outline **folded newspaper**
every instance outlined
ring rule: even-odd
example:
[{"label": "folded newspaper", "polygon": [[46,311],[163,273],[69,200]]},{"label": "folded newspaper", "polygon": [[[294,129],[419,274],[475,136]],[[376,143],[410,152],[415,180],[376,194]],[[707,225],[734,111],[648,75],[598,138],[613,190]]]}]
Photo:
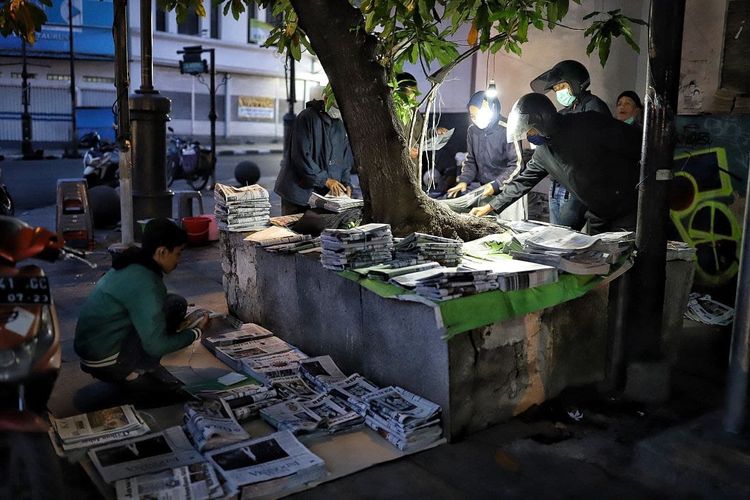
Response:
[{"label": "folded newspaper", "polygon": [[275,388],[259,385],[244,385],[244,386],[220,390],[202,391],[196,395],[200,398],[221,400],[231,411],[235,418],[239,421],[243,421],[258,416],[259,410],[269,405],[274,404],[279,401],[278,394]]},{"label": "folded newspaper", "polygon": [[312,384],[312,386],[320,392],[327,392],[333,384],[343,381],[348,377],[344,374],[329,355],[305,359],[300,362],[300,374],[308,381]]},{"label": "folded newspaper", "polygon": [[[206,457],[224,479],[230,494],[238,492],[241,487],[246,486],[243,490],[243,497],[250,498],[282,496],[286,492],[310,482],[321,479],[326,474],[324,461],[311,452],[288,431],[281,431],[270,435],[221,448],[206,453]],[[285,481],[271,481],[280,479],[285,477]]]},{"label": "folded newspaper", "polygon": [[132,405],[125,405],[60,419],[55,418],[50,415],[50,437],[56,449],[63,452],[100,445],[139,436],[149,432],[149,428]]},{"label": "folded newspaper", "polygon": [[309,434],[318,432],[329,433],[335,433],[345,431],[360,426],[363,422],[362,416],[355,412],[351,408],[329,395],[322,394],[310,400],[301,399],[287,400],[261,410],[260,414],[263,419],[278,430],[288,430],[296,435],[301,434]]},{"label": "folded newspaper", "polygon": [[735,310],[731,307],[714,300],[707,294],[703,295],[699,293],[690,293],[688,301],[687,308],[684,315],[688,319],[710,325],[725,326],[731,324],[734,318]]},{"label": "folded newspaper", "polygon": [[450,140],[455,130],[456,129],[449,129],[445,134],[439,134],[435,133],[424,142],[421,146],[421,151],[436,151],[442,149]]},{"label": "folded newspaper", "polygon": [[175,426],[160,432],[148,434],[129,440],[90,449],[88,455],[96,469],[107,484],[118,480],[201,462],[205,460],[191,444],[181,427]]},{"label": "folded newspaper", "polygon": [[250,436],[237,422],[230,407],[221,398],[197,403],[191,402],[185,404],[185,412],[183,417],[185,432],[198,450],[203,451],[213,449],[233,443],[250,439]]},{"label": "folded newspaper", "polygon": [[336,213],[340,213],[352,208],[364,206],[364,200],[352,198],[348,196],[333,196],[329,195],[323,196],[317,193],[312,192],[308,201],[308,205],[313,208],[319,208]]},{"label": "folded newspaper", "polygon": [[115,488],[118,500],[211,500],[223,498],[226,496],[215,472],[212,466],[206,462],[202,462],[116,481]]}]

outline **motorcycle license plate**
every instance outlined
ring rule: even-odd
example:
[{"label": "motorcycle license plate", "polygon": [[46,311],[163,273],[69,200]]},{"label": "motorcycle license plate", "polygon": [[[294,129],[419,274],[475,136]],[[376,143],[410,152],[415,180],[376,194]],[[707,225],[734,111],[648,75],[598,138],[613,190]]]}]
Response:
[{"label": "motorcycle license plate", "polygon": [[17,303],[36,304],[47,304],[51,302],[51,298],[48,281],[46,277],[0,277],[0,304],[13,304]]}]

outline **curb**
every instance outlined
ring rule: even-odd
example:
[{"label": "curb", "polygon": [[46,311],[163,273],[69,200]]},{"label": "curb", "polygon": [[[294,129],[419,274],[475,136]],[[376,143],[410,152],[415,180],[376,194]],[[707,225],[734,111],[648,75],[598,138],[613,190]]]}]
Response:
[{"label": "curb", "polygon": [[240,149],[217,151],[217,156],[229,156],[240,155],[261,154],[265,154],[282,153],[283,149],[280,147],[278,148],[262,148]]}]

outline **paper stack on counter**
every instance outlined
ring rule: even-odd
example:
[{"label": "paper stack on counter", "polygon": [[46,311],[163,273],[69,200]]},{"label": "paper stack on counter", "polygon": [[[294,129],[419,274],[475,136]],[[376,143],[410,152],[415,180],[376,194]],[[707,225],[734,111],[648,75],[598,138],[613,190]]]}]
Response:
[{"label": "paper stack on counter", "polygon": [[369,266],[392,260],[393,240],[390,225],[373,223],[350,229],[325,229],[321,235],[321,245],[322,249],[321,262],[324,268],[338,271]]},{"label": "paper stack on counter", "polygon": [[308,205],[313,208],[319,208],[336,213],[340,213],[350,209],[364,206],[364,200],[352,198],[348,196],[333,196],[329,195],[323,196],[314,192],[312,192],[308,201]]},{"label": "paper stack on counter", "polygon": [[428,262],[432,261],[437,262],[445,266],[457,266],[461,260],[463,242],[459,240],[435,236],[417,232],[409,235],[397,241],[394,246],[395,257],[398,259],[415,259],[419,262]]},{"label": "paper stack on counter", "polygon": [[257,184],[237,188],[222,184],[216,183],[214,191],[215,212],[218,228],[232,232],[242,232],[258,230],[269,226],[270,212],[271,207],[268,190]]}]

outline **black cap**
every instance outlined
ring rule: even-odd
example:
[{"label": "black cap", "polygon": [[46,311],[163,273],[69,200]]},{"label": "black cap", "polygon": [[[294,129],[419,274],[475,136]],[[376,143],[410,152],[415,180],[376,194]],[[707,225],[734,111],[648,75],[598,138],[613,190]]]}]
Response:
[{"label": "black cap", "polygon": [[619,101],[621,97],[627,97],[631,99],[636,105],[637,107],[642,109],[643,108],[642,103],[639,97],[635,92],[630,90],[626,90],[621,93],[617,98],[616,103],[619,102]]}]

